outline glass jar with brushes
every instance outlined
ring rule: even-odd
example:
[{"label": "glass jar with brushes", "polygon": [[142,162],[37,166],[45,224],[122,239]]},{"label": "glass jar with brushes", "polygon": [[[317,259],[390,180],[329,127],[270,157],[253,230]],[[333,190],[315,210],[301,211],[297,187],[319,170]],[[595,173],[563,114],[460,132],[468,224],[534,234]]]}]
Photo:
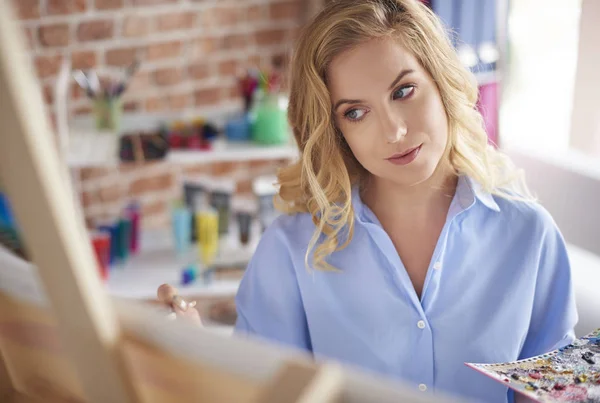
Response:
[{"label": "glass jar with brushes", "polygon": [[127,67],[124,75],[121,79],[109,81],[106,83],[101,83],[97,73],[93,70],[88,71],[78,70],[74,72],[74,77],[77,82],[91,100],[92,104],[92,112],[95,119],[95,125],[97,130],[119,132],[123,113],[123,102],[122,97],[128,86],[131,79],[139,67],[139,63],[137,60]]},{"label": "glass jar with brushes", "polygon": [[287,115],[287,99],[284,94],[274,91],[264,91],[257,94],[255,106],[250,114],[251,126],[251,134],[253,142],[265,145],[278,145],[288,143],[290,136],[289,134],[290,130]]}]

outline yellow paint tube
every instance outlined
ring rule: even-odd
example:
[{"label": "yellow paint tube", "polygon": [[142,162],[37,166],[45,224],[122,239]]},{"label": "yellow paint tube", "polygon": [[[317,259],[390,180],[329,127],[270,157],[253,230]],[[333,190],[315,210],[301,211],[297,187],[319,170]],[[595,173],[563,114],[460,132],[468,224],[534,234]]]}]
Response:
[{"label": "yellow paint tube", "polygon": [[197,211],[196,212],[197,243],[201,264],[206,268],[212,264],[218,252],[219,242],[219,220],[217,211],[211,208],[204,208]]}]

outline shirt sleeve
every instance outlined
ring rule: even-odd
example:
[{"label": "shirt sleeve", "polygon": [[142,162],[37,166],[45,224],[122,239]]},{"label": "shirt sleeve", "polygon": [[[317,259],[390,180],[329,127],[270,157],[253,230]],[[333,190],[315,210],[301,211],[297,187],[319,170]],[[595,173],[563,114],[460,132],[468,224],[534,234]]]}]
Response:
[{"label": "shirt sleeve", "polygon": [[311,350],[306,317],[295,272],[288,245],[281,230],[275,221],[263,234],[255,252],[246,269],[235,299],[237,314],[235,333],[255,336],[304,350]]},{"label": "shirt sleeve", "polygon": [[571,274],[571,267],[565,242],[560,232],[552,219],[548,218],[548,224],[544,233],[542,244],[540,250],[540,257],[530,324],[527,336],[521,352],[520,359],[528,358],[546,353],[569,344],[575,339],[574,328],[578,320],[575,298]]}]

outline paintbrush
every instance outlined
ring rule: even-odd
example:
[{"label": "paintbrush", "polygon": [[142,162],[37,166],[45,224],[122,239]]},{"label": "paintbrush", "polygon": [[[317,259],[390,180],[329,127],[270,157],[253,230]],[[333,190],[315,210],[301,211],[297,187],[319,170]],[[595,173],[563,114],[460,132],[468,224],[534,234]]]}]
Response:
[{"label": "paintbrush", "polygon": [[122,81],[118,83],[116,87],[113,89],[112,94],[113,96],[117,97],[123,94],[126,89],[129,82],[138,69],[140,64],[136,58],[133,63],[128,66],[125,72],[125,75]]},{"label": "paintbrush", "polygon": [[85,92],[88,97],[93,98],[95,97],[96,93],[92,90],[91,85],[87,77],[83,71],[82,70],[78,70],[73,73],[74,80],[75,79],[78,84]]}]

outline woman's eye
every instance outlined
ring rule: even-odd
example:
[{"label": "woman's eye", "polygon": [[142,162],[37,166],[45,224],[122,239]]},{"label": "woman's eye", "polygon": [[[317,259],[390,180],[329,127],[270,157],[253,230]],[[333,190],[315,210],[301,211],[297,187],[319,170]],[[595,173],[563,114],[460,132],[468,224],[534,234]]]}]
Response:
[{"label": "woman's eye", "polygon": [[344,116],[348,119],[354,121],[359,120],[365,115],[366,111],[361,109],[352,109],[348,111],[347,111]]},{"label": "woman's eye", "polygon": [[400,88],[393,93],[393,98],[396,99],[402,99],[407,97],[411,95],[414,91],[415,86],[406,86]]}]

